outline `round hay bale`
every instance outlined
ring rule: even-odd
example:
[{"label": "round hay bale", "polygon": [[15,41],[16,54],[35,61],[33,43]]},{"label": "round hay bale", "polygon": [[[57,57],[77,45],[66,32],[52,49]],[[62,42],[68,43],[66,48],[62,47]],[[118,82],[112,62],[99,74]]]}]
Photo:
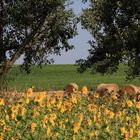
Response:
[{"label": "round hay bale", "polygon": [[78,85],[75,83],[70,83],[66,86],[65,91],[70,93],[75,92],[79,91],[78,90]]},{"label": "round hay bale", "polygon": [[129,97],[134,98],[136,97],[139,92],[140,94],[140,90],[139,87],[134,86],[136,85],[130,84],[126,84],[125,86],[120,89],[120,94],[125,93],[129,96]]},{"label": "round hay bale", "polygon": [[113,83],[107,83],[109,84],[101,83],[103,84],[99,84],[97,87],[96,92],[99,93],[100,97],[101,96],[105,95],[105,93],[113,94],[117,94],[119,90],[119,89],[118,85],[117,85]]},{"label": "round hay bale", "polygon": [[107,91],[105,87],[105,84],[103,83],[101,84],[99,84],[96,89],[96,92],[99,93],[99,96],[103,96],[106,92]]},{"label": "round hay bale", "polygon": [[138,87],[138,92],[140,95],[140,87]]}]

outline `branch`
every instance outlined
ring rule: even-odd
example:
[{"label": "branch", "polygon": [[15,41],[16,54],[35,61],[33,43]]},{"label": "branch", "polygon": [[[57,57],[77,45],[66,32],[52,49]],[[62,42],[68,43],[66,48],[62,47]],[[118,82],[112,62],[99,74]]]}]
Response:
[{"label": "branch", "polygon": [[26,47],[32,40],[36,35],[43,25],[45,21],[46,17],[45,15],[44,19],[43,17],[41,21],[43,22],[40,22],[36,28],[30,33],[19,47],[12,58],[11,58],[10,62],[11,60],[11,67],[20,56]]}]

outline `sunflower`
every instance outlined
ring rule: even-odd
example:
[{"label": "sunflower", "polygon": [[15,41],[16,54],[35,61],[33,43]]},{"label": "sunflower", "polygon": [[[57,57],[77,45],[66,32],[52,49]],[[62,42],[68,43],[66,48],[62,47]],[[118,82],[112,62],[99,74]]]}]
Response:
[{"label": "sunflower", "polygon": [[71,97],[71,101],[73,104],[77,104],[77,100],[76,96],[72,95]]},{"label": "sunflower", "polygon": [[74,133],[78,133],[79,129],[80,129],[81,123],[79,122],[75,122],[73,126],[73,129]]},{"label": "sunflower", "polygon": [[96,105],[93,104],[89,104],[88,106],[88,110],[91,112],[96,112],[97,110],[97,109]]},{"label": "sunflower", "polygon": [[0,106],[3,106],[4,104],[4,99],[2,98],[0,98]]},{"label": "sunflower", "polygon": [[24,116],[25,116],[26,112],[27,114],[27,110],[24,106],[21,111],[21,115]]},{"label": "sunflower", "polygon": [[88,90],[87,86],[83,86],[81,91],[83,94],[87,94]]},{"label": "sunflower", "polygon": [[136,108],[140,109],[140,101],[136,103]]},{"label": "sunflower", "polygon": [[53,114],[50,114],[50,118],[54,120],[58,117],[57,116],[55,113],[51,113]]},{"label": "sunflower", "polygon": [[28,88],[26,92],[26,96],[29,97],[31,97],[33,94],[33,88]]},{"label": "sunflower", "polygon": [[95,92],[94,95],[95,98],[99,98],[99,93]]},{"label": "sunflower", "polygon": [[89,126],[93,125],[92,124],[92,121],[89,117],[86,121]]},{"label": "sunflower", "polygon": [[83,113],[80,113],[79,118],[80,120],[78,121],[82,122],[83,121],[83,117],[84,117]]},{"label": "sunflower", "polygon": [[31,131],[34,133],[37,126],[37,124],[33,122],[32,124],[31,122]]},{"label": "sunflower", "polygon": [[62,93],[56,93],[56,96],[58,100],[62,100],[63,98],[63,97]]},{"label": "sunflower", "polygon": [[132,107],[133,105],[132,101],[128,100],[127,103],[128,108],[129,107]]},{"label": "sunflower", "polygon": [[51,132],[51,128],[49,126],[47,129],[47,136],[50,137],[52,133]]},{"label": "sunflower", "polygon": [[17,114],[18,112],[19,106],[15,105],[13,107],[12,105],[11,111],[12,109],[12,113]]},{"label": "sunflower", "polygon": [[45,97],[45,92],[40,92],[37,94],[36,95],[34,99],[34,103],[35,102],[41,103]]},{"label": "sunflower", "polygon": [[66,110],[71,111],[72,107],[72,104],[67,101],[64,101],[64,108],[65,106]]}]

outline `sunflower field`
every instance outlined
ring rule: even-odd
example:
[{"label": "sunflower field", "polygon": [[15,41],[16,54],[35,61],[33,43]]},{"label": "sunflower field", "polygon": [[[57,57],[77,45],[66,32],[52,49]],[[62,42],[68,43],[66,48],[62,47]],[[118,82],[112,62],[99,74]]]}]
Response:
[{"label": "sunflower field", "polygon": [[119,98],[118,96],[114,95],[99,97],[99,94],[97,93],[88,92],[85,87],[81,92],[73,93],[67,93],[65,96],[57,92],[51,96],[46,94],[45,92],[38,92],[34,95],[33,89],[29,88],[25,93],[23,97],[17,100],[7,102],[5,98],[0,97],[0,140],[49,140],[57,139],[60,140],[116,140],[140,140],[140,102],[134,99],[130,100],[125,94]]}]

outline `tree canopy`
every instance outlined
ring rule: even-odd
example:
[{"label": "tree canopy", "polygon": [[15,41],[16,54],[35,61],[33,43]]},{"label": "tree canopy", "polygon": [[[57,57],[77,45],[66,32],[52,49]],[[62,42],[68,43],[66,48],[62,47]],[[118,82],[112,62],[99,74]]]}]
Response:
[{"label": "tree canopy", "polygon": [[74,14],[72,9],[68,8],[72,1],[68,0],[13,0],[0,0],[0,75],[2,75],[8,71],[13,65],[18,58],[23,54],[24,60],[22,65],[22,69],[27,70],[25,71],[30,72],[30,66],[33,64],[43,64],[51,62],[48,58],[49,54],[53,54],[60,55],[63,48],[66,52],[67,51],[75,47],[69,44],[68,40],[74,37],[77,33],[76,25],[77,19]]},{"label": "tree canopy", "polygon": [[80,18],[81,20],[82,27],[88,31],[89,31],[93,38],[93,39],[89,41],[91,48],[89,51],[89,55],[86,60],[81,59],[76,62],[80,65],[78,71],[83,72],[88,68],[92,68],[92,73],[96,73],[98,72],[103,74],[106,73],[111,73],[116,72],[120,63],[124,63],[128,66],[127,77],[128,79],[134,78],[140,75],[140,20],[140,1],[138,0],[86,0],[82,0],[85,2],[89,1],[89,8],[84,9]]},{"label": "tree canopy", "polygon": [[[52,62],[48,58],[49,55],[52,54],[60,55],[63,48],[66,51],[73,49],[74,46],[69,44],[68,40],[73,38],[77,33],[76,25],[77,23],[77,18],[69,7],[72,1],[68,0],[39,0],[41,1],[33,0],[0,0],[0,76],[4,75],[13,65],[18,58],[23,54],[24,60],[21,68],[28,73],[30,72],[30,66],[33,64],[43,64]],[[89,43],[91,45],[91,49],[89,51],[89,56],[84,60],[78,60],[77,62],[80,66],[78,70],[83,73],[87,68],[91,68],[93,73],[99,72],[103,74],[116,72],[120,63],[124,63],[129,67],[127,73],[128,78],[134,78],[140,75],[140,40],[139,42],[140,34],[140,1],[138,0],[93,0],[82,0],[89,3],[89,7],[83,10],[80,19],[82,27],[88,31],[89,31],[93,38]]]}]

